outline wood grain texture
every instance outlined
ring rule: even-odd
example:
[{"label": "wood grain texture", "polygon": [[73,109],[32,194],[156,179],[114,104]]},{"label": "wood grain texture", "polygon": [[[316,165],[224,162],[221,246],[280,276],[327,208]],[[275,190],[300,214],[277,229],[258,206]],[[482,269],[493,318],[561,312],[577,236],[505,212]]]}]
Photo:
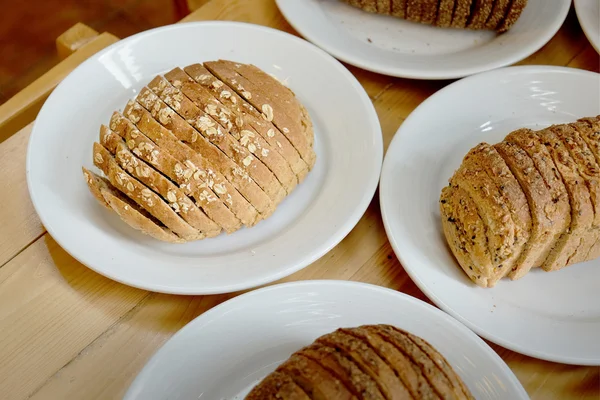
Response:
[{"label": "wood grain texture", "polygon": [[[32,208],[25,184],[24,169],[26,148],[31,126],[0,144],[0,182],[6,190],[0,191],[0,220],[4,221],[0,235],[0,333],[0,397],[10,399],[63,399],[72,398],[101,399],[120,398],[150,356],[181,327],[210,308],[238,294],[188,297],[153,294],[113,282],[84,267],[64,252],[44,231]],[[349,235],[335,248],[315,263],[280,282],[314,279],[341,279],[361,281],[393,288],[429,302],[404,271],[386,238],[381,219],[377,193],[365,214]],[[567,366],[538,360],[492,345],[511,368],[534,400],[561,399],[597,399],[600,395],[600,368]],[[353,67],[349,67],[371,97],[380,120],[386,149],[404,119],[426,98],[450,82],[426,82],[386,77]],[[598,71],[598,57],[584,37],[572,13],[566,24],[546,46],[522,63],[564,65]],[[187,17],[186,21],[224,19],[256,23],[295,33],[278,11],[273,0],[221,0],[210,2]],[[75,65],[62,63],[58,66],[65,76]],[[28,94],[28,99],[40,99],[39,94]],[[47,86],[39,85],[38,89],[43,92]],[[70,57],[79,55],[85,46]]]}]

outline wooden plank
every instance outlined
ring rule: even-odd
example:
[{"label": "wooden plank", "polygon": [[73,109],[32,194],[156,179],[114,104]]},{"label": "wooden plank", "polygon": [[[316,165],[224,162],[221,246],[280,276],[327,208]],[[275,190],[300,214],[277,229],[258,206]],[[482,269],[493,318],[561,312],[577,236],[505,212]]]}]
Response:
[{"label": "wooden plank", "polygon": [[29,137],[32,127],[32,123],[4,142],[0,144],[0,181],[2,185],[0,192],[0,221],[2,221],[2,229],[0,229],[0,267],[46,231],[43,227],[34,209],[29,196],[26,180],[25,166],[26,152]]},{"label": "wooden plank", "polygon": [[68,57],[38,79],[0,106],[0,143],[25,126],[34,120],[43,103],[55,87],[76,67],[92,55],[111,44],[116,42],[118,38],[111,34],[107,33],[102,33],[95,38],[84,45],[77,51]]},{"label": "wooden plank", "polygon": [[0,392],[3,398],[25,399],[48,379],[67,364],[100,335],[117,322],[146,296],[147,292],[129,287],[103,277],[80,264],[66,253],[46,234],[7,264],[0,269],[0,357]]},{"label": "wooden plank", "polygon": [[84,45],[97,37],[99,33],[86,25],[79,22],[61,34],[56,40],[56,46],[57,52],[61,60],[66,58]]},{"label": "wooden plank", "polygon": [[568,65],[569,67],[582,69],[591,71],[596,72],[600,72],[600,56],[592,46],[588,43],[581,52],[570,61]]}]

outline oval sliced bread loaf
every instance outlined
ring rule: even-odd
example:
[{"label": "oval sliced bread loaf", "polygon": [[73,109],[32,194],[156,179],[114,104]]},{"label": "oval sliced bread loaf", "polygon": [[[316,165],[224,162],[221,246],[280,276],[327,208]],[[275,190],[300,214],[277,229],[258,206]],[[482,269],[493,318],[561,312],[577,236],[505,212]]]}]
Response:
[{"label": "oval sliced bread loaf", "polygon": [[430,400],[437,399],[456,400],[473,398],[467,387],[441,354],[424,340],[416,336],[388,325],[370,325],[356,328],[341,329],[318,338],[315,342],[295,353],[272,373],[265,378],[247,395],[246,400],[282,399],[281,400],[310,398],[327,400],[338,399],[371,400],[395,399],[402,400],[417,399]]},{"label": "oval sliced bread loaf", "polygon": [[389,1],[375,0],[341,0],[346,3],[371,13],[388,14],[411,21],[442,27],[451,27],[464,29],[489,30],[495,30],[500,33],[505,32],[511,28],[519,18],[527,4],[527,0],[393,0]]},{"label": "oval sliced bread loaf", "polygon": [[450,185],[442,189],[440,204],[443,231],[449,246],[459,264],[473,282],[482,287],[491,287],[505,275],[515,280],[523,277],[531,268],[540,267],[549,272],[600,256],[600,167],[598,150],[600,146],[600,116],[582,119],[572,124],[554,125],[540,131],[520,129],[509,134],[504,141],[493,146],[482,143],[470,150],[450,181]]},{"label": "oval sliced bread loaf", "polygon": [[[84,176],[92,195],[107,209],[115,211],[127,224],[159,240],[175,243],[197,240],[217,236],[223,231],[233,233],[244,225],[250,227],[271,215],[279,203],[295,189],[315,163],[313,127],[308,113],[289,88],[254,66],[219,60],[209,64],[228,77],[238,77],[247,87],[240,91],[239,82],[220,78],[205,65],[195,64],[184,69],[176,68],[162,76],[158,76],[139,92],[138,96],[127,103],[122,113],[114,112],[108,126],[101,125],[99,143],[94,143],[93,162],[108,179],[101,178],[84,168]],[[257,90],[254,102],[250,102],[253,90]],[[391,2],[387,6],[391,11]]]}]

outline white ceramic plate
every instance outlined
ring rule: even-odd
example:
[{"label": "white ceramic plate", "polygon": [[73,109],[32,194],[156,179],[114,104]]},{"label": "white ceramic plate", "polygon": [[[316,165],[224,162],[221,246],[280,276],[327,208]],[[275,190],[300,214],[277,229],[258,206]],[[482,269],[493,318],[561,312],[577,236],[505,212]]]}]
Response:
[{"label": "white ceramic plate", "polygon": [[580,24],[585,34],[592,45],[599,54],[600,52],[600,0],[574,0],[575,8]]},{"label": "white ceramic plate", "polygon": [[[311,44],[288,34],[258,26],[229,22],[206,22],[175,25],[144,32],[121,41],[92,57],[75,70],[56,88],[39,113],[30,139],[27,161],[27,177],[31,197],[45,227],[61,246],[82,263],[100,273],[123,283],[153,291],[186,294],[203,294],[229,292],[249,288],[284,277],[312,263],[336,245],[357,223],[371,200],[377,185],[382,161],[382,138],[379,122],[371,102],[360,84],[338,61]],[[251,229],[244,229],[231,235],[182,245],[162,243],[138,233],[122,223],[116,215],[103,209],[90,194],[81,173],[81,165],[94,169],[91,154],[93,140],[97,140],[100,123],[107,123],[113,110],[119,109],[156,75],[172,68],[220,58],[230,59],[255,65],[287,82],[310,112],[315,128],[316,165],[305,181],[282,203],[272,217]]]},{"label": "white ceramic plate", "polygon": [[518,21],[508,33],[498,35],[490,31],[476,31],[439,28],[403,20],[394,17],[371,14],[343,3],[339,0],[277,0],[278,7],[292,26],[307,39],[324,49],[339,59],[364,69],[392,76],[421,79],[453,79],[509,65],[524,59],[539,49],[553,37],[567,16],[571,0],[529,0],[526,8]]},{"label": "white ceramic plate", "polygon": [[528,399],[527,394],[511,371],[489,346],[460,323],[434,307],[407,295],[385,288],[361,283],[337,281],[308,281],[273,286],[257,290],[230,300],[196,318],[168,341],[150,360],[129,388],[124,400],[205,399],[241,400],[254,385],[294,352],[309,344],[318,337],[342,327],[354,327],[366,324],[390,324],[424,338],[444,355],[478,400],[497,399]]},{"label": "white ceramic plate", "polygon": [[503,280],[490,290],[476,287],[461,270],[446,245],[441,226],[438,202],[440,193],[468,150],[480,142],[497,143],[513,130],[522,127],[537,129],[556,123],[572,122],[580,117],[600,115],[600,75],[575,69],[536,66],[532,67],[511,67],[470,77],[447,86],[424,102],[406,119],[390,145],[384,164],[380,187],[380,198],[384,224],[391,243],[405,270],[432,301],[482,336],[509,349],[538,358],[572,364],[600,364],[600,347],[598,341],[600,330],[600,259],[551,273],[536,269],[518,281]]}]

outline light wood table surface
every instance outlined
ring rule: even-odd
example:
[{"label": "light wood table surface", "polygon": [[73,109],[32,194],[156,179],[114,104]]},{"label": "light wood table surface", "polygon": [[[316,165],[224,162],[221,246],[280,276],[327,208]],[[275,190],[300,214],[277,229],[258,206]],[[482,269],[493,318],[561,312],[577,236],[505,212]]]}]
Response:
[{"label": "light wood table surface", "polygon": [[[57,46],[64,61],[0,107],[0,399],[116,399],[122,396],[133,379],[154,352],[178,330],[195,317],[237,294],[210,296],[178,296],[153,293],[125,286],[97,274],[76,261],[57,245],[41,224],[30,201],[25,178],[26,149],[33,121],[42,103],[58,82],[85,59],[119,39],[108,33],[98,34],[84,26],[77,26],[57,40]],[[321,259],[305,269],[283,280],[332,279],[354,280],[386,286],[428,301],[403,270],[392,250],[384,232],[376,195],[364,216],[350,234],[336,247]],[[600,399],[600,368],[565,365],[538,360],[492,345],[514,372],[533,399]],[[381,124],[386,148],[398,128],[413,109],[430,95],[449,83],[408,80],[388,77],[349,67],[362,84],[375,105]],[[600,59],[586,39],[572,10],[564,26],[544,48],[521,63],[577,67],[598,72]],[[183,20],[236,20],[269,26],[294,33],[277,9],[273,0],[212,0]]]}]

